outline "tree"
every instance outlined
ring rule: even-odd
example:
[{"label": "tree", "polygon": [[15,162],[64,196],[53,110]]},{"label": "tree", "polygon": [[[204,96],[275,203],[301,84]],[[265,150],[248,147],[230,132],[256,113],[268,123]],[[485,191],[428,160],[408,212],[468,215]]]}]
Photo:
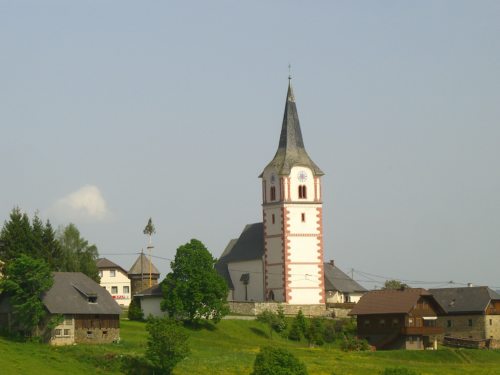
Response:
[{"label": "tree", "polygon": [[307,375],[308,373],[305,365],[295,357],[287,349],[277,348],[268,346],[261,349],[254,362],[254,370],[251,375]]},{"label": "tree", "polygon": [[269,310],[265,310],[257,315],[257,321],[261,322],[267,325],[269,330],[270,337],[272,338],[273,331],[280,333],[286,330],[287,324],[284,313],[283,305],[278,305],[278,309],[277,314]]},{"label": "tree", "polygon": [[35,259],[41,259],[48,263],[50,270],[57,271],[63,270],[63,260],[60,246],[55,237],[55,233],[48,219],[45,225],[36,213],[31,222],[25,213],[21,213],[20,209],[16,207],[11,212],[9,221],[5,222],[0,235],[0,258],[6,261],[14,259],[23,254],[27,255]]},{"label": "tree", "polygon": [[13,324],[22,334],[30,336],[37,335],[39,326],[47,314],[41,299],[43,293],[50,289],[53,284],[53,279],[48,265],[42,260],[34,259],[22,253],[21,255],[7,264],[5,268],[4,278],[0,280],[0,288],[10,296],[10,300],[13,310]]},{"label": "tree", "polygon": [[210,319],[217,323],[225,315],[229,312],[227,301],[228,289],[225,281],[214,269],[215,260],[200,240],[193,239],[188,243],[179,247],[174,260],[171,264],[171,270],[162,283],[164,297],[161,304],[162,310],[167,311],[169,316],[197,323],[200,319]]},{"label": "tree", "polygon": [[144,314],[141,307],[139,298],[133,298],[129,305],[128,312],[128,316],[129,320],[140,321],[144,320]]},{"label": "tree", "polygon": [[323,345],[324,341],[323,334],[324,336],[324,328],[322,319],[314,318],[310,320],[308,325],[304,336],[308,341],[309,346],[312,347],[316,345]]},{"label": "tree", "polygon": [[394,280],[387,280],[385,281],[383,289],[403,289],[408,288],[410,287],[406,284],[398,280]]},{"label": "tree", "polygon": [[17,257],[22,254],[25,254],[33,257],[37,257],[33,253],[33,239],[30,221],[26,213],[22,213],[19,207],[15,207],[10,214],[9,221],[5,222],[0,233],[0,240],[1,244],[0,251],[0,259],[6,262]]},{"label": "tree", "polygon": [[96,245],[89,245],[88,241],[81,237],[79,231],[74,224],[70,223],[68,226],[58,229],[57,239],[60,245],[63,259],[62,270],[68,272],[82,272],[97,282],[99,282],[99,271],[96,262],[98,255],[98,251]]},{"label": "tree", "polygon": [[182,329],[176,321],[164,318],[150,318],[147,323],[146,329],[149,334],[147,344],[145,358],[151,363],[154,374],[171,374],[176,364],[189,355],[189,347],[187,342],[188,336]]}]

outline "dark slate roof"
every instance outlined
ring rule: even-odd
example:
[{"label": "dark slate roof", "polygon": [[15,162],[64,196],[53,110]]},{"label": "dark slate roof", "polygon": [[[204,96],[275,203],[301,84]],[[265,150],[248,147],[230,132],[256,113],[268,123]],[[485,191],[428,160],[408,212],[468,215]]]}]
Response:
[{"label": "dark slate roof", "polygon": [[96,260],[96,264],[99,270],[100,269],[117,269],[121,270],[124,274],[127,274],[127,271],[126,271],[120,266],[106,258],[100,258]]},{"label": "dark slate roof", "polygon": [[421,296],[427,296],[432,297],[431,294],[424,289],[418,288],[409,288],[402,290],[395,290],[391,289],[383,290],[371,291],[363,295],[359,301],[350,312],[349,315],[360,315],[383,314],[407,314],[413,307]]},{"label": "dark slate roof", "polygon": [[491,300],[500,300],[500,295],[486,286],[480,286],[478,287],[443,288],[437,289],[429,289],[429,290],[446,313],[450,314],[481,313],[484,312]]},{"label": "dark slate roof", "polygon": [[[53,286],[46,292],[42,298],[44,304],[50,313],[55,314],[109,314],[116,315],[121,313],[121,308],[106,290],[97,283],[82,273],[78,272],[53,272],[54,282]],[[89,303],[88,297],[97,297],[96,303]]]},{"label": "dark slate roof", "polygon": [[338,291],[344,293],[363,292],[368,291],[362,286],[347,275],[336,266],[329,263],[324,263],[325,285],[325,291]]},{"label": "dark slate roof", "polygon": [[[147,256],[143,253],[141,253],[127,274],[134,275],[149,274],[150,270],[150,262]],[[153,263],[151,263],[151,274],[159,275],[160,273]]]},{"label": "dark slate roof", "polygon": [[278,149],[272,161],[265,167],[273,166],[279,175],[289,175],[293,166],[304,166],[310,168],[315,176],[320,176],[324,174],[320,168],[311,160],[305,149],[300,126],[296,104],[291,84],[289,83],[285,108],[281,132]]},{"label": "dark slate roof", "polygon": [[142,291],[136,294],[135,293],[135,297],[152,297],[163,296],[162,289],[162,284],[160,283]]},{"label": "dark slate roof", "polygon": [[234,239],[229,242],[221,256],[214,267],[218,272],[226,281],[230,289],[234,289],[234,286],[230,277],[227,265],[228,263],[233,262],[247,261],[261,259],[264,255],[264,238],[263,223],[256,223],[252,224],[247,224],[238,239]]}]

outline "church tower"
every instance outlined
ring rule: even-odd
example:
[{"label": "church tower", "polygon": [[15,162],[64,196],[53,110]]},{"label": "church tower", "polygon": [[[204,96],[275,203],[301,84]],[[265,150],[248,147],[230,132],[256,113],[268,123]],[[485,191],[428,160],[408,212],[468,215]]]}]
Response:
[{"label": "church tower", "polygon": [[305,149],[292,87],[289,81],[284,114],[278,149],[274,157],[259,177],[262,178],[264,245],[264,271],[265,299],[294,304],[325,304],[323,253],[323,237],[321,177],[324,173],[310,158]]}]

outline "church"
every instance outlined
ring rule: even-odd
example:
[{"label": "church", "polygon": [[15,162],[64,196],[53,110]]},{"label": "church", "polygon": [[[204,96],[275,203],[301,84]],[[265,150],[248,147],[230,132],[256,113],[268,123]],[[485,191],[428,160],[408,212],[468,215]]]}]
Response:
[{"label": "church", "polygon": [[[320,305],[326,303],[325,285],[336,284],[331,272],[325,273],[324,253],[323,240],[322,200],[321,177],[325,174],[312,160],[305,149],[293,90],[289,79],[284,114],[278,148],[274,157],[265,167],[260,175],[262,182],[262,200],[263,222],[246,225],[239,237],[230,241],[217,262],[216,268],[220,275],[224,277],[230,289],[229,301],[256,301],[280,302],[292,305]],[[350,278],[353,290],[365,291],[363,287]],[[328,280],[329,274],[333,280]]]}]

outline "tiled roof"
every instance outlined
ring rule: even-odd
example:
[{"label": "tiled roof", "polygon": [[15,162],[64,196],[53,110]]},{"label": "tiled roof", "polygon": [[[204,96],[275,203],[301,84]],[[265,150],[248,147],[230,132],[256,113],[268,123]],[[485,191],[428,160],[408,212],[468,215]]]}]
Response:
[{"label": "tiled roof", "polygon": [[478,287],[443,288],[429,290],[443,309],[448,314],[475,313],[483,313],[491,300],[500,300],[500,295],[491,289],[485,286],[480,286]]},{"label": "tiled roof", "polygon": [[126,271],[120,266],[106,258],[100,258],[96,260],[96,264],[99,270],[100,269],[118,269],[122,271],[123,271],[124,274],[127,274],[127,271]]},{"label": "tiled roof", "polygon": [[[53,272],[54,282],[53,286],[46,292],[42,298],[44,304],[50,313],[55,314],[111,314],[115,315],[121,313],[121,309],[108,292],[97,283],[82,273],[78,272]],[[89,298],[95,298],[95,303],[89,303]]]},{"label": "tiled roof", "polygon": [[392,314],[406,314],[411,310],[421,296],[431,296],[431,294],[424,289],[418,288],[409,288],[402,290],[395,290],[391,289],[383,290],[371,291],[365,294],[350,312],[350,315]]},{"label": "tiled roof", "polygon": [[343,293],[364,292],[367,290],[358,283],[351,278],[337,267],[329,263],[324,263],[325,285],[325,291],[338,291]]},{"label": "tiled roof", "polygon": [[154,285],[153,286],[147,289],[143,290],[135,295],[135,297],[152,297],[163,296],[162,289],[162,283]]}]

